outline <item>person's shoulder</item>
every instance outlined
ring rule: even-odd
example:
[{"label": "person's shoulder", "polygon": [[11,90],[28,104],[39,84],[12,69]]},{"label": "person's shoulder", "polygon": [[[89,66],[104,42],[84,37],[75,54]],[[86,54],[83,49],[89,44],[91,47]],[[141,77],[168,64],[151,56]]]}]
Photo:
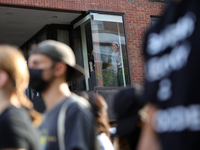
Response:
[{"label": "person's shoulder", "polygon": [[13,106],[13,107],[8,108],[5,114],[4,113],[5,122],[11,122],[9,123],[19,124],[23,123],[26,124],[27,122],[31,122],[31,119],[29,115],[27,110],[24,109],[26,108],[17,108]]},{"label": "person's shoulder", "polygon": [[77,95],[73,93],[71,95],[67,100],[70,101],[68,108],[69,111],[75,113],[80,113],[90,115],[92,114],[91,110],[91,106],[89,102],[85,99],[84,98]]},{"label": "person's shoulder", "polygon": [[5,125],[7,129],[21,128],[25,129],[24,127],[31,125],[31,119],[27,112],[23,109],[21,109],[17,108],[13,106],[8,108],[7,108],[3,114],[1,115],[0,124],[1,122],[1,127],[5,127]]},{"label": "person's shoulder", "polygon": [[[8,108],[7,108],[3,114],[3,116],[6,116],[4,117],[8,119],[12,118],[13,118],[13,119],[17,117],[18,118],[18,119],[22,118],[21,117],[25,117],[26,116],[27,118],[26,111],[25,110],[21,108],[17,108],[13,106],[12,106]],[[19,118],[18,117],[20,117],[20,118]]]},{"label": "person's shoulder", "polygon": [[90,109],[90,105],[88,101],[82,97],[79,96],[74,93],[72,93],[70,97],[71,103],[71,105],[75,107],[88,108]]},{"label": "person's shoulder", "polygon": [[24,108],[19,108],[13,107],[15,108],[11,109],[10,114],[11,112],[13,116],[25,117],[22,119],[29,118],[30,117],[28,113],[28,112],[29,111]]}]

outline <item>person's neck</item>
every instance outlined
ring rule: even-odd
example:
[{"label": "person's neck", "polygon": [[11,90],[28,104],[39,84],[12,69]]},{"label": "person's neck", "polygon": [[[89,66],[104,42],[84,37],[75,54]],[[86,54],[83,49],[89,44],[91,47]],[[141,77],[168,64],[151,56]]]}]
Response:
[{"label": "person's neck", "polygon": [[10,103],[11,99],[11,97],[10,93],[4,92],[5,91],[0,91],[0,105],[1,103],[0,108],[0,113],[1,115],[3,111],[11,105],[11,101]]},{"label": "person's neck", "polygon": [[63,101],[63,100],[71,95],[71,92],[70,91],[67,83],[60,81],[54,81],[48,88],[48,89],[43,92],[42,93],[43,99],[45,103],[46,109],[49,111],[50,110],[57,105]]}]

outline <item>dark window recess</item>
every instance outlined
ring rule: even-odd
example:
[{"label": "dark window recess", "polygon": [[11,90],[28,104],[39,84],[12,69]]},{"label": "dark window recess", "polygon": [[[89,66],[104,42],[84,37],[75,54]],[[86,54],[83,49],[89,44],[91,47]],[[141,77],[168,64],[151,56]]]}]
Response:
[{"label": "dark window recess", "polygon": [[[88,56],[88,60],[90,60],[91,54],[92,56],[93,46],[92,36],[91,29],[91,25],[89,21],[85,26],[85,31],[86,35],[87,39],[86,37],[87,50]],[[92,77],[95,77],[95,73],[94,72],[90,72],[89,70],[90,76],[90,78],[88,78],[89,90],[93,90],[95,86],[96,87],[97,86],[96,81],[96,79]],[[88,67],[90,68],[89,64],[88,62]]]},{"label": "dark window recess", "polygon": [[[79,27],[75,29],[74,29],[72,34],[73,38],[73,48],[76,59],[76,63],[81,66],[84,67],[83,60],[82,47],[81,40],[80,27]],[[73,81],[69,84],[70,90],[76,93],[77,92],[81,91],[86,90],[85,79],[76,79],[78,80]]]},{"label": "dark window recess", "polygon": [[33,44],[36,44],[42,41],[49,39],[60,41],[67,44],[71,46],[71,41],[69,39],[71,26],[69,25],[49,24],[51,25],[46,25],[34,35],[29,39],[21,46],[20,47],[23,51],[26,58],[26,59],[28,58],[28,54],[30,49]]},{"label": "dark window recess", "polygon": [[151,17],[151,26],[154,26],[159,22],[161,18],[157,17]]},{"label": "dark window recess", "polygon": [[[50,39],[58,41],[65,43],[70,46],[73,44],[71,44],[72,42],[70,37],[71,33],[71,26],[69,25],[51,24],[50,25],[46,25],[34,35],[29,39],[20,47],[23,51],[24,55],[27,61],[28,57],[28,55],[30,50],[33,45],[45,40]],[[29,88],[26,89],[26,94],[29,99],[33,101],[35,100],[33,99],[40,97],[40,93],[30,88],[30,85]],[[80,85],[79,86],[79,81],[75,81],[78,82],[76,84],[79,89],[84,89],[85,83],[84,85]],[[76,57],[78,57],[77,55]],[[82,57],[82,54],[81,55]]]}]

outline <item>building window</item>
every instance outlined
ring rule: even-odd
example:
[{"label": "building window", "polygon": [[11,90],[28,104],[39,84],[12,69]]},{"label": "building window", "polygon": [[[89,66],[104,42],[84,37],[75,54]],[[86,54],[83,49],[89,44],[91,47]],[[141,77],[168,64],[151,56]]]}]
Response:
[{"label": "building window", "polygon": [[[105,14],[91,13],[91,26],[93,42],[93,50],[92,50],[90,58],[93,58],[92,64],[92,68],[95,72],[96,82],[96,86],[99,87],[125,87],[130,84],[130,80],[128,63],[128,59],[126,47],[126,43],[124,30],[123,17],[120,15],[111,15]],[[91,67],[90,70],[91,71]]]},{"label": "building window", "polygon": [[[74,47],[74,50],[76,57],[83,60],[79,65],[82,64],[87,72],[85,78],[86,90],[94,90],[100,88],[111,87],[109,88],[118,87],[126,87],[131,85],[129,69],[126,41],[124,28],[123,15],[121,14],[114,15],[102,13],[96,13],[90,12],[88,15],[78,21],[73,25],[74,31],[79,27],[81,35],[80,33],[82,43],[81,48],[81,53],[79,48]],[[82,58],[77,57],[82,53]],[[76,41],[73,45],[77,45]]]},{"label": "building window", "polygon": [[160,20],[162,18],[156,17],[151,17],[151,25],[152,27],[156,25]]}]

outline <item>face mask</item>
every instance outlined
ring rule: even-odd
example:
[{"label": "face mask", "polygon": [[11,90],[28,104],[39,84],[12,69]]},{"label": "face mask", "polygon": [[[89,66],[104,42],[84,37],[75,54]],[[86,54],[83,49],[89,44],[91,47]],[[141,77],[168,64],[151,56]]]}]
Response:
[{"label": "face mask", "polygon": [[47,87],[49,83],[48,81],[44,81],[42,77],[43,70],[39,69],[29,69],[30,75],[30,80],[29,85],[30,83],[31,88],[39,92],[40,92],[44,91],[46,87]]}]

